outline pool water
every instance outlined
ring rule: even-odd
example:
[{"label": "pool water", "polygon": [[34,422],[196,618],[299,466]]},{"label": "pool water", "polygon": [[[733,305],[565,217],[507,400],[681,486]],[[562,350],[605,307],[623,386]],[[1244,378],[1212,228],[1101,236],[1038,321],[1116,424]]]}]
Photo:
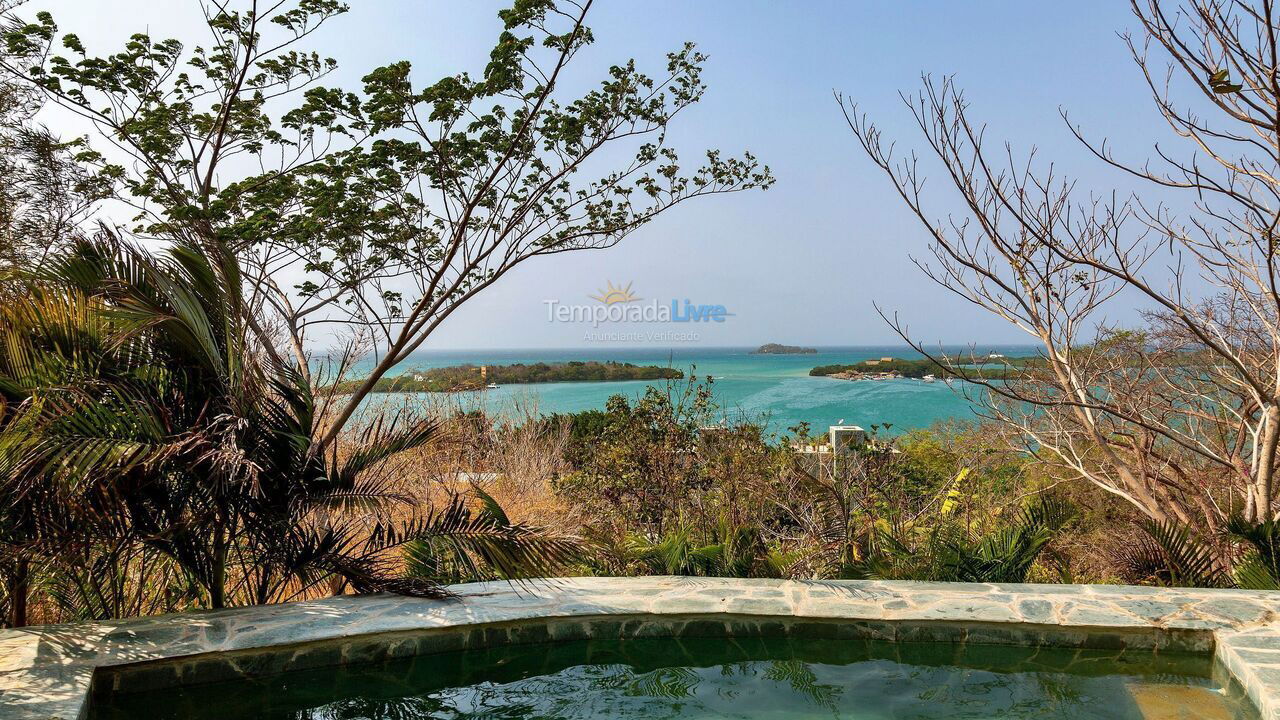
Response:
[{"label": "pool water", "polygon": [[791,638],[685,638],[585,641],[508,647],[424,656],[384,663],[294,672],[263,678],[112,697],[94,706],[94,720],[176,719],[193,720],[408,720],[657,719],[846,720],[984,718],[1253,719],[1258,717],[1237,689],[1212,680],[1212,661],[1206,656],[1134,651],[1085,650],[934,643],[891,644],[876,641]]}]

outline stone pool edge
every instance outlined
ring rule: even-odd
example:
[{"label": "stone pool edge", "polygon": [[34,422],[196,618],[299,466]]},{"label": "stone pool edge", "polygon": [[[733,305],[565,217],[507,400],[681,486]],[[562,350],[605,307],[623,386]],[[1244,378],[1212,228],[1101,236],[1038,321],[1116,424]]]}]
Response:
[{"label": "stone pool edge", "polygon": [[555,619],[664,616],[709,617],[747,616],[820,621],[848,620],[908,627],[956,624],[979,628],[972,641],[1018,644],[1017,635],[1049,631],[1057,637],[1109,635],[1122,644],[1212,651],[1219,665],[1236,678],[1266,720],[1280,720],[1280,593],[1095,585],[1020,585],[870,581],[798,581],[674,577],[570,578],[522,583],[481,583],[453,587],[459,597],[445,601],[388,596],[343,596],[314,601],[143,618],[117,622],[35,627],[0,631],[0,720],[82,720],[88,708],[96,669],[189,658],[215,653],[262,650],[368,636],[521,622],[545,617]]}]

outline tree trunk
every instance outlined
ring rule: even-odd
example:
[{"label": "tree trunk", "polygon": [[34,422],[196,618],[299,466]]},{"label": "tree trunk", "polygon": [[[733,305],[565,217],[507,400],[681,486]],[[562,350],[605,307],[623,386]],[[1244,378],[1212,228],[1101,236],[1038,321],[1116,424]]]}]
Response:
[{"label": "tree trunk", "polygon": [[227,552],[225,540],[226,533],[221,521],[215,531],[213,564],[209,587],[211,608],[218,609],[225,607],[226,564]]},{"label": "tree trunk", "polygon": [[30,564],[28,559],[19,559],[11,576],[9,626],[14,628],[26,626],[28,622],[28,603],[30,580]]}]

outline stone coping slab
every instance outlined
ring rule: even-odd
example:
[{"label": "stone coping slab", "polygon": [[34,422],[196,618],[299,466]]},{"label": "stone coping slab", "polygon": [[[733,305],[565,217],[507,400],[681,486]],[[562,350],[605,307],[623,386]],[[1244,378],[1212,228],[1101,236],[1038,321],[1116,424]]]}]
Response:
[{"label": "stone coping slab", "polygon": [[864,635],[901,640],[961,640],[1007,644],[1049,644],[1082,647],[1129,647],[1213,652],[1220,667],[1236,679],[1266,720],[1280,720],[1280,593],[1093,585],[971,584],[894,581],[800,581],[673,577],[567,578],[518,584],[480,583],[453,587],[458,598],[441,601],[385,595],[333,597],[321,600],[83,624],[33,627],[0,631],[0,720],[81,720],[87,711],[95,676],[128,674],[134,669],[184,665],[174,682],[213,678],[229,664],[218,659],[340,641],[345,644],[338,654],[310,653],[312,666],[368,659],[351,644],[395,646],[405,653],[420,652],[426,645],[403,642],[405,635],[465,631],[493,643],[555,639],[556,633],[512,633],[512,626],[538,627],[537,619],[549,618],[548,628],[580,619],[614,631],[622,625],[601,623],[608,618],[632,623],[663,619],[682,622],[726,621],[743,616],[856,628]]}]

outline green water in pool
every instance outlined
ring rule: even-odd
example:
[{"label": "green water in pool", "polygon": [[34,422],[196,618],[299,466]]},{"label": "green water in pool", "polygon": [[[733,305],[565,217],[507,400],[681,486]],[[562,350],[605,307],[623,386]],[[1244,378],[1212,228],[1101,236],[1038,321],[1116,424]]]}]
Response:
[{"label": "green water in pool", "polygon": [[1200,655],[930,643],[891,644],[886,642],[793,638],[649,638],[516,646],[423,656],[383,663],[293,672],[267,677],[111,697],[94,704],[93,720],[358,720],[410,720],[655,719],[848,720],[984,718],[1251,719],[1258,717],[1237,688],[1213,681],[1212,660]]}]

